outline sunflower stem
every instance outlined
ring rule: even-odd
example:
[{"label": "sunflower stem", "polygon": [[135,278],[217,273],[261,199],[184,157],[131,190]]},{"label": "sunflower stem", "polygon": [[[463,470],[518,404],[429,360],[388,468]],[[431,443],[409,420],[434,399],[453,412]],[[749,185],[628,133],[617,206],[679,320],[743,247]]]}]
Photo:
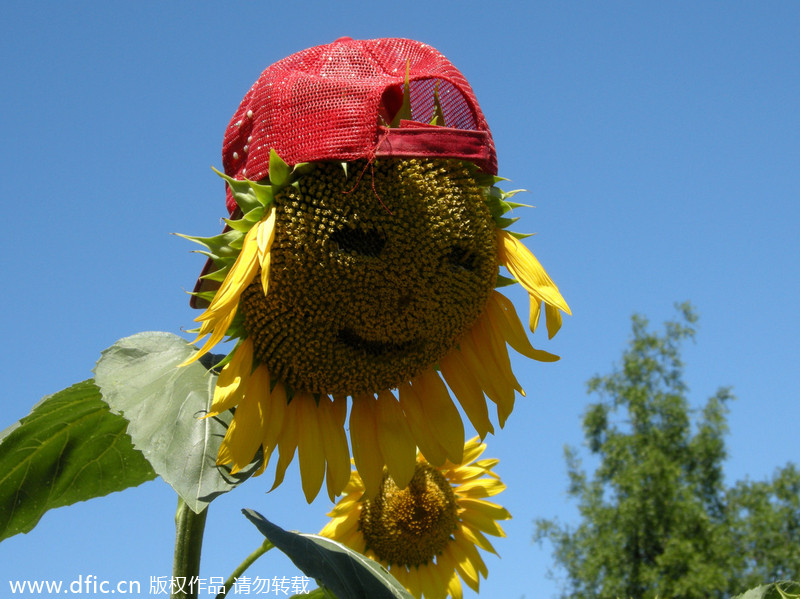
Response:
[{"label": "sunflower stem", "polygon": [[203,536],[207,515],[207,508],[197,514],[179,497],[178,506],[175,517],[176,531],[176,536],[173,563],[173,579],[175,583],[171,595],[171,599],[197,599],[201,552]]},{"label": "sunflower stem", "polygon": [[224,589],[220,591],[216,598],[217,599],[224,599],[229,591],[235,583],[238,577],[242,575],[259,557],[274,547],[274,545],[266,538],[263,543],[246,558],[231,574],[225,582]]}]

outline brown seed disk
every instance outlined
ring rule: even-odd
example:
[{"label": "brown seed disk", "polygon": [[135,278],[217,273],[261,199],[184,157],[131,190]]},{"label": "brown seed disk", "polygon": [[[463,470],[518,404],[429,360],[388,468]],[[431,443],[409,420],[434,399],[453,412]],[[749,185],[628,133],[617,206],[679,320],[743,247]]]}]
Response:
[{"label": "brown seed disk", "polygon": [[360,526],[368,547],[384,562],[412,567],[423,565],[440,553],[445,548],[457,526],[457,504],[453,490],[446,478],[438,469],[418,461],[413,479],[405,489],[399,489],[388,473],[384,476],[380,491],[376,497],[363,501]]},{"label": "brown seed disk", "polygon": [[256,358],[294,389],[312,392],[350,394],[393,388],[438,362],[481,313],[494,285],[498,268],[494,224],[480,188],[465,167],[458,161],[405,159],[379,160],[357,181],[365,163],[350,163],[348,178],[339,163],[320,163],[296,185],[276,196],[276,236],[272,247],[268,296],[264,295],[258,276],[242,296],[246,330],[254,342]]}]

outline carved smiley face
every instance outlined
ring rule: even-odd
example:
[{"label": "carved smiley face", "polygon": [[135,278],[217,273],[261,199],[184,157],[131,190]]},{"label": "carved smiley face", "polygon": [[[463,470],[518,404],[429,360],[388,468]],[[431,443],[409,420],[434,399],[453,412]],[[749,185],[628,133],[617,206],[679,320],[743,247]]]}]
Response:
[{"label": "carved smiley face", "polygon": [[266,364],[272,374],[293,388],[314,393],[352,394],[390,389],[436,364],[480,315],[495,284],[498,268],[495,228],[480,187],[460,161],[393,159],[376,161],[370,168],[363,162],[349,164],[349,177],[340,163],[320,163],[295,186],[283,191],[275,198],[277,214],[275,242],[272,247],[269,284],[266,296],[258,276],[242,296],[245,328],[253,341],[257,360]]}]

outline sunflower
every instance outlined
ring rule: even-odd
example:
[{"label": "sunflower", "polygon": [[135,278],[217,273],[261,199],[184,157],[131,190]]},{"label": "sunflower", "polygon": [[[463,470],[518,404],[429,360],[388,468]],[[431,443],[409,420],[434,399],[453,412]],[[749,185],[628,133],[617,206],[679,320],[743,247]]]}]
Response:
[{"label": "sunflower", "polygon": [[[353,458],[369,495],[377,494],[386,468],[398,487],[405,488],[415,475],[417,446],[433,466],[463,462],[464,428],[457,401],[481,439],[494,430],[485,398],[494,403],[501,428],[513,409],[516,393],[525,394],[511,370],[507,346],[536,361],[555,361],[559,357],[532,347],[511,302],[494,288],[517,281],[530,294],[530,330],[536,331],[543,305],[550,338],[561,327],[561,312],[570,310],[553,282],[517,234],[506,231],[513,193],[495,187],[501,179],[481,172],[473,164],[451,159],[379,158],[372,161],[303,163],[290,167],[272,150],[267,181],[237,180],[224,175],[241,217],[226,220],[229,230],[213,238],[184,236],[203,245],[217,270],[204,276],[219,288],[198,294],[208,307],[198,318],[197,342],[206,339],[188,363],[199,358],[227,336],[238,341],[221,365],[209,416],[235,408],[235,413],[219,451],[217,463],[241,471],[262,451],[261,474],[277,448],[276,488],[297,452],[304,494],[310,503],[325,482],[330,499],[341,493],[350,477],[350,453],[345,428],[350,402],[349,427]],[[514,280],[498,273],[503,265]]]},{"label": "sunflower", "polygon": [[506,487],[492,470],[498,459],[479,459],[486,446],[474,438],[463,446],[463,462],[457,463],[447,461],[439,467],[433,466],[421,455],[417,456],[411,481],[405,488],[400,488],[389,473],[385,470],[377,494],[365,493],[365,485],[358,471],[353,471],[343,496],[328,515],[332,518],[319,534],[338,541],[384,565],[418,599],[423,595],[428,599],[462,596],[461,580],[478,592],[480,576],[487,577],[488,570],[477,548],[496,553],[485,535],[506,536],[497,521],[511,518],[506,509],[484,499],[502,492]]}]

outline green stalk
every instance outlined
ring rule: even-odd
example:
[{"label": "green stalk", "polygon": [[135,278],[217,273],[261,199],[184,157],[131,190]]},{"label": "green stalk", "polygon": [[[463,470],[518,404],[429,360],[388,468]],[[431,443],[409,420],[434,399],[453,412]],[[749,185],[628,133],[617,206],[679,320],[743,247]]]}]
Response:
[{"label": "green stalk", "polygon": [[175,518],[176,534],[172,574],[174,587],[171,594],[171,599],[197,599],[201,552],[203,536],[207,514],[207,507],[199,514],[194,513],[184,501],[179,497],[177,510]]},{"label": "green stalk", "polygon": [[216,599],[224,599],[236,581],[236,579],[240,576],[262,555],[274,547],[274,545],[266,538],[263,543],[246,558],[232,573],[225,582],[224,589],[217,595]]}]

